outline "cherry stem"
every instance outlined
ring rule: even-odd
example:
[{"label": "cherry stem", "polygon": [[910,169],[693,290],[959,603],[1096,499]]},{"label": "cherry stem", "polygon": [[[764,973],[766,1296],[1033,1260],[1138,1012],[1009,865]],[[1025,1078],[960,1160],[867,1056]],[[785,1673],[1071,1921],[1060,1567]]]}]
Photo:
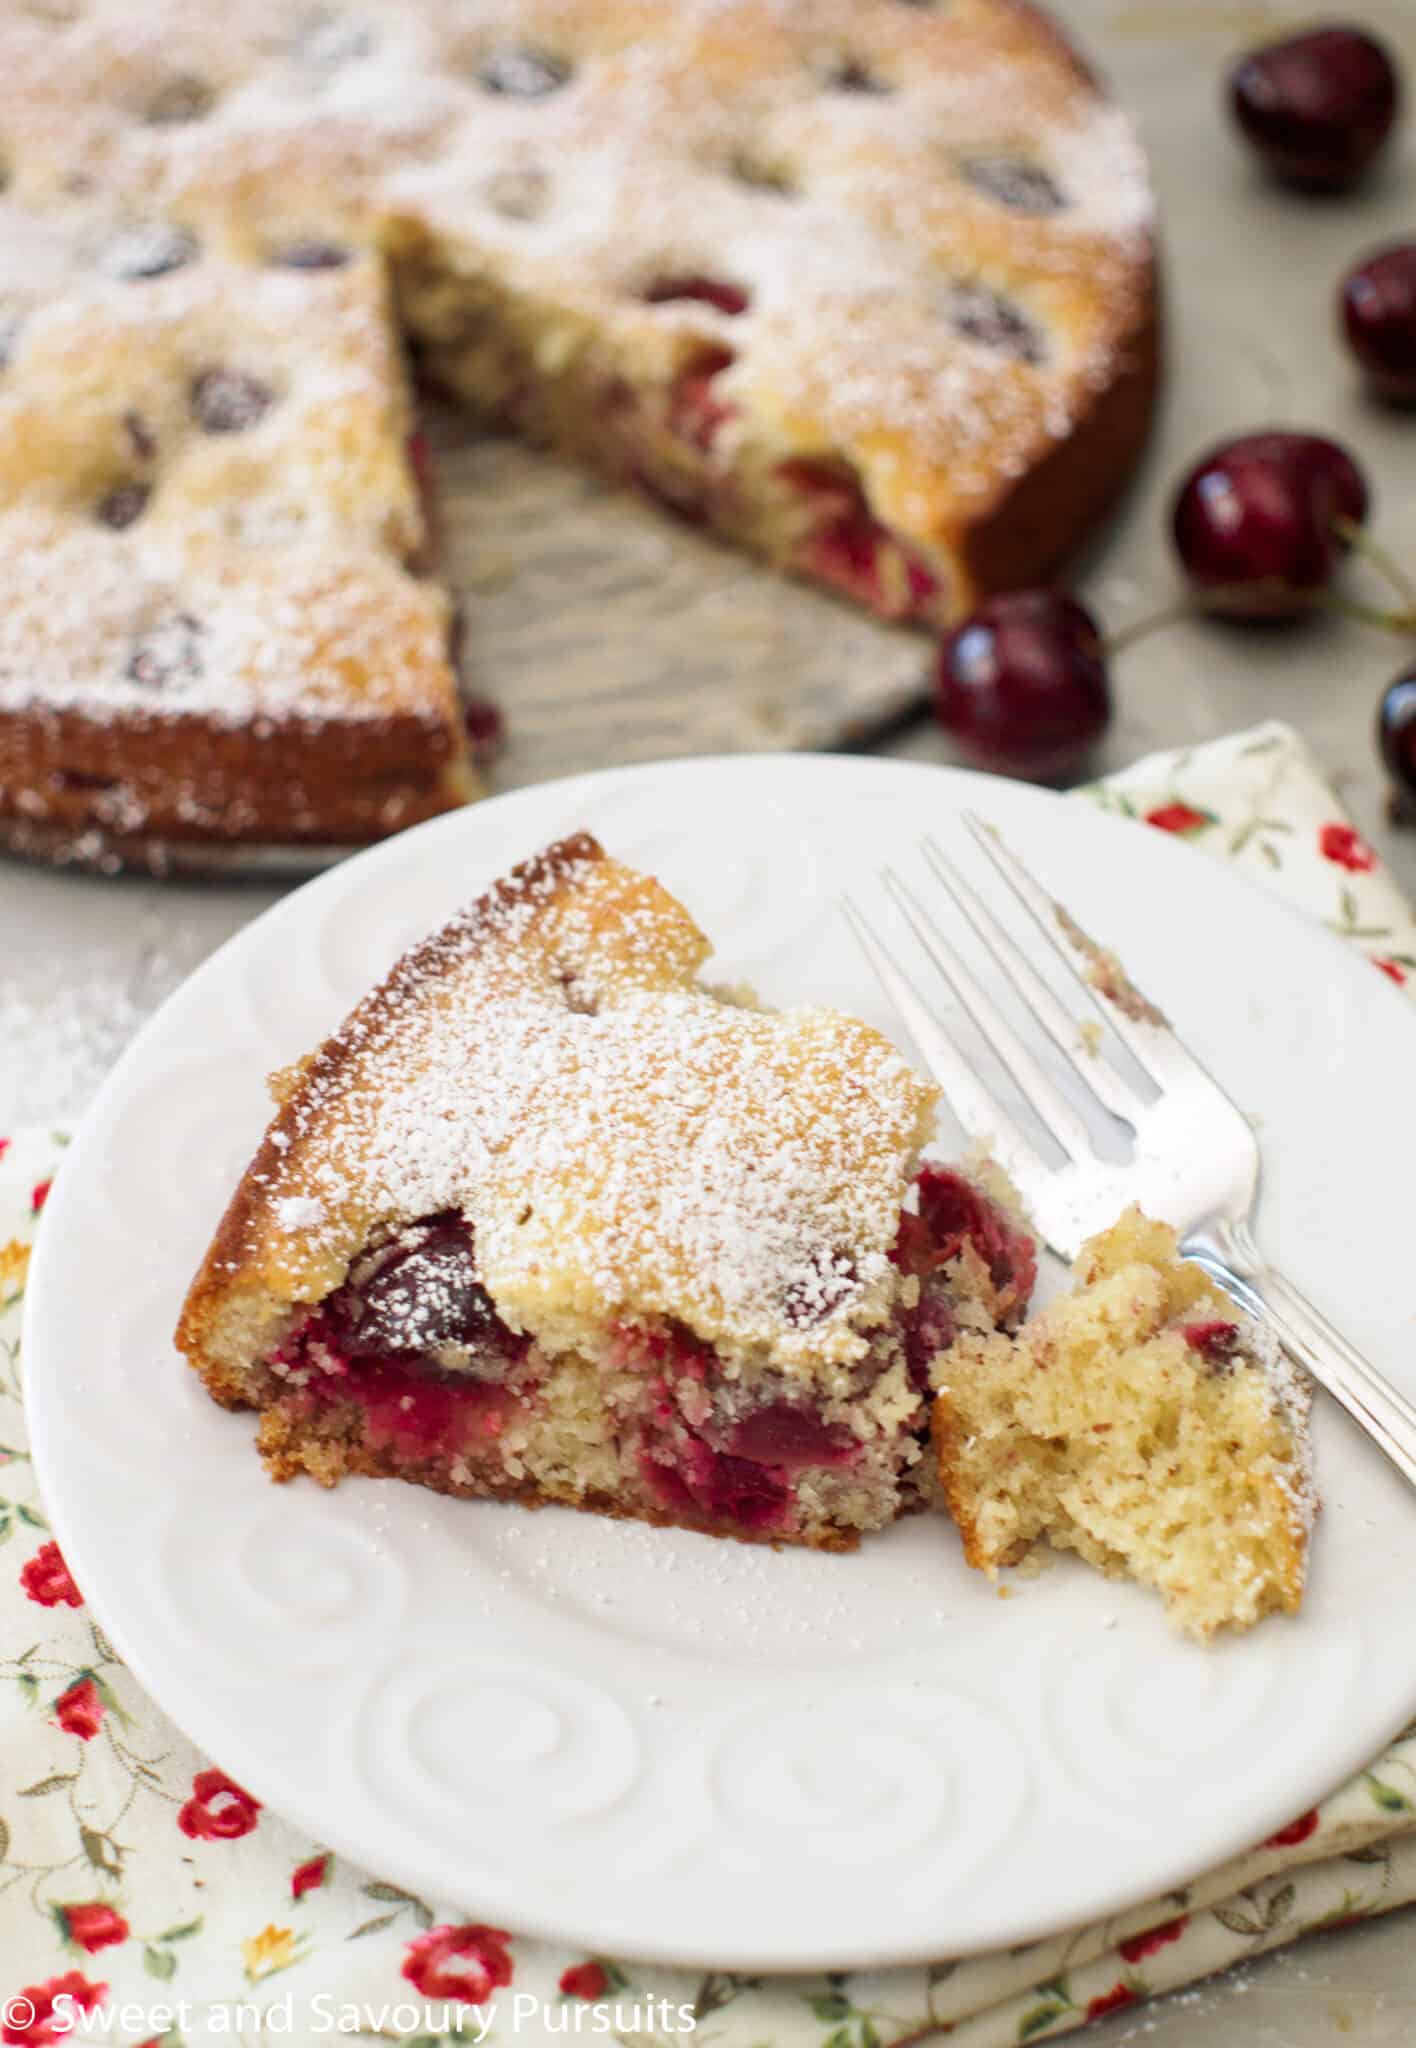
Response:
[{"label": "cherry stem", "polygon": [[1333,530],[1346,545],[1369,562],[1389,583],[1409,608],[1403,623],[1409,626],[1416,609],[1416,584],[1386,548],[1357,523],[1345,517],[1339,517],[1333,521]]},{"label": "cherry stem", "polygon": [[[1260,583],[1220,587],[1182,597],[1170,605],[1104,637],[1102,652],[1108,659],[1156,631],[1191,618],[1214,616],[1234,620],[1233,603],[1236,598],[1265,593],[1271,586]],[[1307,593],[1281,592],[1289,606],[1315,611],[1326,610],[1398,636],[1416,635],[1416,585],[1406,585],[1395,562],[1386,562],[1389,576],[1408,603],[1405,609],[1389,610],[1329,589]],[[1263,624],[1264,614],[1258,610],[1251,615],[1252,623]],[[1285,614],[1274,613],[1273,622],[1278,623]]]},{"label": "cherry stem", "polygon": [[1192,595],[1178,599],[1170,605],[1106,636],[1103,642],[1103,653],[1108,657],[1113,657],[1153,632],[1201,614],[1204,609],[1203,603]]},{"label": "cherry stem", "polygon": [[1416,634],[1416,608],[1403,612],[1386,610],[1338,592],[1329,590],[1315,594],[1314,602],[1317,607],[1397,635]]}]

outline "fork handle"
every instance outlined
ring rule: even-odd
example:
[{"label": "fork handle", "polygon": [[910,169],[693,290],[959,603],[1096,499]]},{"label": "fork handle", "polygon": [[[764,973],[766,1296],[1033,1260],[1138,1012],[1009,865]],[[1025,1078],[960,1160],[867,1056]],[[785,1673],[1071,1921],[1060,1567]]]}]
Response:
[{"label": "fork handle", "polygon": [[1179,1244],[1182,1255],[1195,1261],[1256,1320],[1271,1329],[1287,1353],[1335,1398],[1411,1484],[1416,1487],[1416,1407],[1376,1370],[1293,1284],[1265,1262],[1245,1225],[1219,1220],[1190,1231]]}]

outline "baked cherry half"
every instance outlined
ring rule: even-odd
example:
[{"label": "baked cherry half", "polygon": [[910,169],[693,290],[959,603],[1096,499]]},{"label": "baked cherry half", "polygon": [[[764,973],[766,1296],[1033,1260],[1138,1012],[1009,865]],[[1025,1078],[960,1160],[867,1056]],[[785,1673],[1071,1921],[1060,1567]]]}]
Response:
[{"label": "baked cherry half", "polygon": [[1381,151],[1395,123],[1400,100],[1400,83],[1394,60],[1381,42],[1358,26],[1331,24],[1262,46],[1243,58],[1230,76],[1230,102],[1241,131],[1269,167],[1282,181],[1309,192],[1343,192],[1358,183]]},{"label": "baked cherry half", "polygon": [[1099,627],[1089,612],[1075,599],[1060,591],[1041,589],[1006,593],[989,599],[944,639],[936,667],[935,706],[937,717],[969,765],[1039,782],[1061,782],[1078,775],[1110,718],[1110,689]]},{"label": "baked cherry half", "polygon": [[1284,620],[1304,615],[1327,586],[1349,546],[1347,530],[1364,523],[1370,501],[1364,477],[1347,450],[1327,438],[1302,432],[1270,431],[1242,437],[1213,448],[1182,482],[1173,510],[1173,537],[1185,573],[1209,612],[1239,620]]}]

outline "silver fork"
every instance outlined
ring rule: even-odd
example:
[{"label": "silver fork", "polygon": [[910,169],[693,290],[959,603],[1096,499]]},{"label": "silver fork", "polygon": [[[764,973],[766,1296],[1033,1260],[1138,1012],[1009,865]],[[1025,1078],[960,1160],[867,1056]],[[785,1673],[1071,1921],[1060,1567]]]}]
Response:
[{"label": "silver fork", "polygon": [[974,976],[936,922],[891,870],[882,879],[930,959],[1001,1060],[1065,1159],[1050,1163],[991,1090],[850,900],[843,906],[856,938],[966,1132],[982,1141],[1014,1180],[1047,1244],[1069,1260],[1132,1201],[1178,1229],[1181,1255],[1196,1262],[1245,1310],[1272,1329],[1285,1350],[1336,1398],[1410,1482],[1416,1485],[1416,1410],[1261,1253],[1251,1230],[1261,1156],[1251,1124],[1114,960],[1091,940],[980,818],[965,820],[976,842],[1157,1091],[1150,1101],[1081,1040],[1076,1019],[932,839],[923,842],[924,857],[953,904],[1099,1106],[1134,1130],[1134,1157],[1123,1164],[1099,1156],[1085,1120]]}]

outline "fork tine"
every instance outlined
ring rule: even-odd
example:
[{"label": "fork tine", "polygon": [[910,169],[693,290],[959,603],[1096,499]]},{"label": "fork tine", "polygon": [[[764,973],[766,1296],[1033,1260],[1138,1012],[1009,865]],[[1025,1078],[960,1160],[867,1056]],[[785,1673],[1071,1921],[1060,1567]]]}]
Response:
[{"label": "fork tine", "polygon": [[1101,1016],[1148,1074],[1163,1088],[1181,1077],[1193,1083],[1198,1078],[1219,1094],[1219,1086],[1173,1031],[1167,1019],[1118,968],[1108,973],[1109,959],[1102,948],[1085,933],[1061,904],[1047,894],[994,828],[976,814],[964,816],[972,836],[1027,911],[1060,960],[1072,972]]},{"label": "fork tine", "polygon": [[1085,1056],[1080,1048],[1077,1019],[1056,996],[991,911],[929,836],[921,842],[926,861],[978,938],[1033,1015],[1067,1059],[1083,1085],[1114,1116],[1134,1126],[1136,1113],[1145,1106],[1140,1096],[1100,1056]]},{"label": "fork tine", "polygon": [[1077,1160],[1094,1157],[1094,1147],[1085,1122],[980,985],[936,925],[894,873],[887,869],[882,879],[947,984],[1009,1070],[1025,1098],[1069,1158]]},{"label": "fork tine", "polygon": [[1049,1172],[1048,1165],[1005,1108],[991,1096],[909,979],[874,936],[852,900],[846,896],[841,907],[855,937],[889,1001],[908,1028],[930,1072],[943,1082],[947,1102],[968,1135],[987,1144],[1004,1169],[1019,1183],[1033,1181]]}]

